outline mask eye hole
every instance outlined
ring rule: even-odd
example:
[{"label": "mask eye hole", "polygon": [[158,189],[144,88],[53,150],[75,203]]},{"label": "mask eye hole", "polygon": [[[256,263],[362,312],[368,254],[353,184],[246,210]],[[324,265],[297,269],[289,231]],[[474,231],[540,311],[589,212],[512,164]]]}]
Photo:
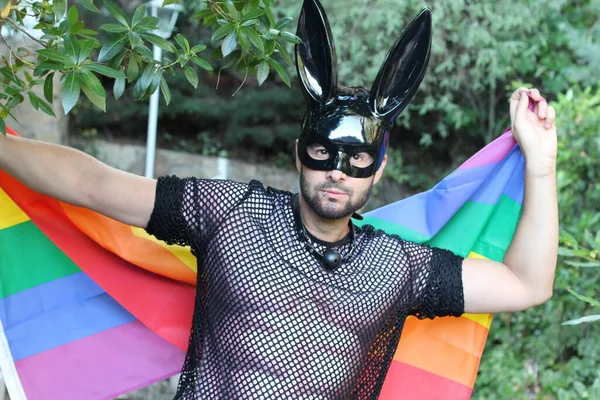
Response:
[{"label": "mask eye hole", "polygon": [[306,148],[308,155],[312,158],[316,160],[327,160],[330,156],[329,151],[323,145],[316,143],[315,143],[308,145]]},{"label": "mask eye hole", "polygon": [[358,153],[354,153],[349,155],[350,163],[354,166],[360,168],[364,168],[369,166],[374,162],[374,158],[371,153],[365,152],[360,152]]}]

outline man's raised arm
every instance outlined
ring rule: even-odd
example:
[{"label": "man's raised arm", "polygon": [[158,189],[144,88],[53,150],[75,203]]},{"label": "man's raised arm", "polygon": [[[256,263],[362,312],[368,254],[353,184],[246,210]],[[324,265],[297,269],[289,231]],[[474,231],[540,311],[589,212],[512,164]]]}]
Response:
[{"label": "man's raised arm", "polygon": [[[526,160],[525,175],[525,190],[522,214],[514,236],[502,263],[487,260],[465,259],[463,265],[463,281],[465,301],[465,311],[473,313],[489,313],[521,310],[543,303],[551,297],[557,259],[558,243],[558,211],[556,177],[557,137],[555,122],[555,111],[541,97],[539,91],[521,88],[512,94],[510,109],[513,135],[519,144]],[[527,110],[530,98],[536,103],[534,111]]]},{"label": "man's raised arm", "polygon": [[142,177],[115,169],[80,151],[67,147],[34,140],[0,135],[0,168],[33,190],[70,204],[87,208],[127,224],[145,228],[153,210],[156,186],[156,180]]}]

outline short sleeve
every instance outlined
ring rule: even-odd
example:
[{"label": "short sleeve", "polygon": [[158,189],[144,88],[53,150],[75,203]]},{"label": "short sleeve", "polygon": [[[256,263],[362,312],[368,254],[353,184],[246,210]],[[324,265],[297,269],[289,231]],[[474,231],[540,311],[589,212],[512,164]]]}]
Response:
[{"label": "short sleeve", "polygon": [[411,265],[411,279],[413,291],[413,304],[411,314],[421,319],[448,316],[458,317],[464,313],[464,296],[462,276],[462,264],[464,258],[444,249],[426,246],[410,242],[405,242],[405,250],[408,254]]},{"label": "short sleeve", "polygon": [[172,175],[158,178],[154,207],[146,229],[148,233],[169,244],[176,244],[184,246],[197,244],[219,224],[226,216],[243,198],[249,190],[247,184],[226,180],[219,180],[188,178],[179,178]]}]

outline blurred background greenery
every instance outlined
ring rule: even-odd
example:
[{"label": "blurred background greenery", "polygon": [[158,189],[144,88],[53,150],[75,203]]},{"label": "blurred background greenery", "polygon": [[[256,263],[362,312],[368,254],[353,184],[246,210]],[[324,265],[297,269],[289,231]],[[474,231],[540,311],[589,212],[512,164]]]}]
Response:
[{"label": "blurred background greenery", "polygon": [[[561,218],[561,250],[553,299],[543,305],[524,312],[495,316],[473,395],[473,399],[600,399],[600,321],[592,321],[600,309],[594,299],[600,299],[600,228],[600,133],[600,0],[515,0],[509,1],[425,0],[323,0],[336,39],[340,83],[369,86],[391,44],[423,6],[431,7],[433,15],[433,49],[428,73],[412,104],[399,116],[392,138],[386,179],[409,188],[413,192],[423,191],[501,133],[509,123],[508,95],[521,84],[537,87],[556,108],[559,137],[558,181]],[[278,76],[270,76],[260,87],[256,79],[231,69],[223,69],[223,57],[210,60],[213,72],[197,68],[200,83],[194,90],[182,74],[166,75],[172,99],[168,107],[161,103],[159,125],[159,146],[178,150],[269,162],[282,167],[292,167],[294,142],[305,105],[293,66],[288,66],[291,88]],[[148,103],[136,102],[131,88],[116,102],[108,96],[106,115],[84,99],[71,112],[71,134],[106,138],[116,141],[145,141]],[[191,17],[203,2],[185,0],[186,12],[178,20],[177,30],[192,42],[206,44],[211,52],[219,46],[211,43],[212,30]],[[301,1],[279,0],[271,6],[278,18],[298,15]],[[107,15],[88,12],[82,16],[92,30],[106,22]],[[113,82],[105,80],[107,90]],[[577,320],[585,316],[589,322]]]}]

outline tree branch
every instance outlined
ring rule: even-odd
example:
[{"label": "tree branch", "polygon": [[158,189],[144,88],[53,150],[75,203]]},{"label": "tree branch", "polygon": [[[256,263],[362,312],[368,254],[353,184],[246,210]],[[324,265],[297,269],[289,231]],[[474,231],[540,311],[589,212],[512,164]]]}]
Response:
[{"label": "tree branch", "polygon": [[5,19],[13,26],[13,27],[21,32],[31,39],[45,48],[48,48],[48,45],[34,37],[29,33],[25,30],[16,24],[12,19],[8,18]]}]

